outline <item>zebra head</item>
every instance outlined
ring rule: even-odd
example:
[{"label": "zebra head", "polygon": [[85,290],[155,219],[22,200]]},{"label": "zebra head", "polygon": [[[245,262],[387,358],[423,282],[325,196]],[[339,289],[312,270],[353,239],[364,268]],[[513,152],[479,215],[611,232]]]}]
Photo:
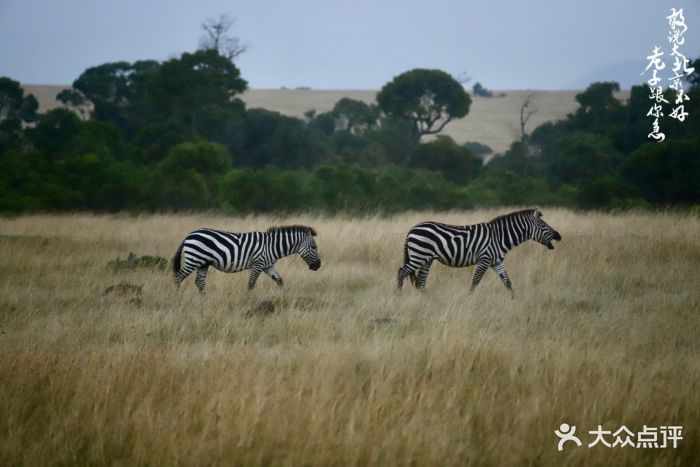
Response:
[{"label": "zebra head", "polygon": [[298,247],[298,252],[310,269],[316,271],[321,267],[321,262],[315,240],[316,233],[314,229],[310,227],[308,227]]},{"label": "zebra head", "polygon": [[542,214],[539,208],[535,208],[532,212],[530,219],[532,227],[532,234],[531,238],[535,241],[545,246],[550,250],[554,249],[552,241],[561,241],[561,235],[544,221],[542,218]]}]

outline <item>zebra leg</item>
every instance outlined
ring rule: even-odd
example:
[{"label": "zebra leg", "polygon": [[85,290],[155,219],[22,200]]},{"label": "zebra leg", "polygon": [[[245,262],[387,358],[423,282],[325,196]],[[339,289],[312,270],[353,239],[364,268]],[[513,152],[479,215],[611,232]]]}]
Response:
[{"label": "zebra leg", "polygon": [[276,270],[274,266],[270,267],[262,270],[267,274],[267,275],[273,279],[280,288],[284,291],[286,291],[286,288],[282,279],[280,275]]},{"label": "zebra leg", "polygon": [[472,282],[471,288],[470,289],[470,293],[472,293],[481,280],[484,274],[489,266],[488,262],[479,262],[476,267]]},{"label": "zebra leg", "polygon": [[429,274],[432,263],[432,261],[429,261],[422,265],[418,271],[417,287],[419,288],[421,292],[426,292],[426,284],[427,278]]},{"label": "zebra leg", "polygon": [[251,270],[248,283],[248,291],[250,291],[254,289],[257,280],[260,274],[263,270],[261,265],[257,264],[254,264],[251,269]]},{"label": "zebra leg", "polygon": [[205,289],[206,281],[208,270],[208,265],[206,265],[201,267],[197,268],[197,273],[195,283],[201,295],[206,295]]},{"label": "zebra leg", "polygon": [[416,268],[410,264],[406,264],[398,269],[397,278],[397,289],[399,293],[402,289],[404,280],[407,276],[412,277],[415,272]]},{"label": "zebra leg", "polygon": [[498,274],[502,282],[510,293],[512,299],[514,299],[514,292],[512,288],[512,284],[509,278],[503,261],[502,261],[492,266],[493,270]]},{"label": "zebra leg", "polygon": [[181,282],[187,277],[194,271],[194,267],[190,265],[185,265],[181,270],[174,274],[173,283],[176,289],[179,289]]}]

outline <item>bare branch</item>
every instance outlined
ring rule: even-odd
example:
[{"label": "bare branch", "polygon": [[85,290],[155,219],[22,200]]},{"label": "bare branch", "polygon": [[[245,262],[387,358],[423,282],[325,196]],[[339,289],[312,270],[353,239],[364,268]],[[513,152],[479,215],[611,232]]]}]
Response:
[{"label": "bare branch", "polygon": [[465,71],[459,73],[456,78],[455,78],[457,82],[465,86],[472,80],[472,77]]},{"label": "bare branch", "polygon": [[452,119],[452,117],[449,117],[439,125],[436,129],[427,131],[423,131],[422,134],[436,134],[440,132]]},{"label": "bare branch", "polygon": [[218,18],[209,18],[201,27],[205,33],[200,37],[199,46],[201,50],[217,50],[219,54],[232,60],[245,52],[248,48],[248,44],[243,43],[237,36],[233,35],[233,27],[236,20],[225,14],[221,14]]},{"label": "bare branch", "polygon": [[531,92],[526,98],[521,106],[520,113],[520,125],[521,141],[524,141],[526,139],[527,135],[525,131],[525,127],[528,121],[534,114],[538,112],[538,109],[533,106],[531,101],[533,96],[534,96],[534,92]]}]

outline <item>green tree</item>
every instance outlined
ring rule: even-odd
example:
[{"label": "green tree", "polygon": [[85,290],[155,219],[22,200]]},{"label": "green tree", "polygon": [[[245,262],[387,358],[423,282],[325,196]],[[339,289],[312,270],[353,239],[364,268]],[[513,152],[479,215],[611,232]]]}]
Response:
[{"label": "green tree", "polygon": [[32,94],[25,95],[20,83],[7,77],[0,77],[0,122],[9,119],[15,118],[25,122],[34,122],[37,118],[38,102]]},{"label": "green tree", "polygon": [[49,207],[58,209],[75,210],[106,211],[113,212],[139,205],[141,198],[145,181],[143,171],[136,168],[127,162],[119,161],[108,155],[103,155],[95,153],[85,153],[66,157],[53,163],[52,172],[54,186],[60,187],[59,192],[66,193],[60,203]]},{"label": "green tree", "polygon": [[79,114],[83,120],[87,119],[89,115],[89,106],[86,97],[78,90],[71,88],[63,90],[56,95],[56,99]]},{"label": "green tree", "polygon": [[460,83],[447,73],[439,70],[427,69],[415,69],[399,75],[381,89],[377,96],[378,108],[390,117],[411,122],[412,134],[416,142],[424,135],[439,133],[452,119],[461,118],[467,115],[471,104],[471,99]]},{"label": "green tree", "polygon": [[379,117],[379,111],[376,106],[368,104],[362,101],[344,97],[335,104],[331,113],[336,118],[342,118],[348,123],[345,129],[349,132],[360,132],[374,127],[377,125]]},{"label": "green tree", "polygon": [[561,183],[573,183],[585,180],[591,180],[603,175],[607,175],[614,171],[619,160],[619,156],[608,139],[594,134],[580,131],[576,131],[561,138],[558,143],[558,150],[554,158],[548,161],[548,171],[550,180],[556,184]]},{"label": "green tree", "polygon": [[78,109],[85,107],[89,101],[92,110],[91,115],[93,119],[113,122],[130,136],[144,123],[147,116],[145,112],[146,92],[145,86],[149,76],[160,67],[159,63],[152,60],[146,60],[133,63],[123,62],[106,63],[98,66],[89,68],[84,72],[73,82],[71,90],[61,92],[57,98],[66,105]]},{"label": "green tree", "polygon": [[697,136],[693,139],[677,140],[667,140],[662,143],[647,143],[628,155],[622,166],[622,173],[628,182],[635,187],[638,193],[644,200],[657,205],[680,204],[690,205],[700,203],[700,160],[699,156],[700,140]]},{"label": "green tree", "polygon": [[247,83],[240,75],[240,70],[227,58],[219,54],[217,50],[210,49],[183,54],[178,58],[174,58],[163,63],[149,78],[147,87],[150,111],[158,120],[173,118],[187,123],[193,135],[211,136],[211,124],[220,127],[228,119],[243,113],[244,105],[236,96],[247,88]]},{"label": "green tree", "polygon": [[36,121],[37,117],[38,102],[32,94],[25,95],[20,83],[7,77],[0,77],[0,153],[18,145],[21,137],[23,123],[28,123]]},{"label": "green tree", "polygon": [[472,88],[474,95],[481,97],[484,97],[489,98],[493,97],[493,93],[478,82]]},{"label": "green tree", "polygon": [[74,138],[83,130],[83,123],[75,113],[67,109],[61,108],[55,108],[45,114],[34,128],[27,129],[26,133],[36,149],[42,153],[47,159],[55,159],[74,154],[73,147]]},{"label": "green tree", "polygon": [[412,166],[418,168],[441,172],[445,179],[457,184],[467,184],[479,175],[482,165],[482,160],[467,149],[456,144],[450,136],[440,135],[435,140],[427,143],[419,144],[415,151],[415,157],[413,159]]},{"label": "green tree", "polygon": [[214,207],[217,194],[218,178],[231,169],[231,159],[225,148],[218,144],[205,141],[183,143],[174,147],[163,161],[155,168],[152,199],[154,203],[154,208],[187,209],[205,209]]},{"label": "green tree", "polygon": [[241,140],[234,142],[239,145],[236,149],[232,148],[232,153],[236,153],[241,165],[260,168],[271,165],[286,169],[309,168],[320,162],[324,154],[324,147],[304,122],[300,119],[283,115],[279,113],[262,109],[251,109],[245,113],[245,128],[241,135]]},{"label": "green tree", "polygon": [[219,204],[224,210],[232,212],[290,212],[314,208],[316,200],[310,189],[310,183],[311,173],[304,171],[285,171],[273,166],[269,166],[262,169],[247,168],[230,171],[219,180]]},{"label": "green tree", "polygon": [[605,135],[613,141],[617,134],[621,127],[624,117],[623,106],[621,102],[615,97],[614,93],[620,91],[620,85],[616,82],[597,82],[592,84],[584,91],[576,95],[575,99],[580,105],[574,115],[573,121],[579,130],[584,130],[601,135]]},{"label": "green tree", "polygon": [[493,149],[487,145],[474,141],[470,142],[467,142],[462,145],[465,148],[469,150],[473,153],[482,156],[490,154],[493,152]]}]

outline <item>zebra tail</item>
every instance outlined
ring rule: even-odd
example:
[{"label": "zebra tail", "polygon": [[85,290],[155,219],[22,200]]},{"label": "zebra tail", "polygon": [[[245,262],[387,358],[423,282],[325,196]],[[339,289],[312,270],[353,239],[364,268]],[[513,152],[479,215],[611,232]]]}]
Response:
[{"label": "zebra tail", "polygon": [[180,271],[181,267],[181,255],[184,244],[184,242],[179,245],[179,246],[172,260],[173,275],[177,275]]},{"label": "zebra tail", "polygon": [[[411,283],[414,287],[418,287],[417,284],[417,275],[418,271],[417,270],[412,273],[413,274],[408,275],[409,279],[410,279]],[[408,247],[407,241],[404,246],[404,265],[405,265],[409,264]]]}]

